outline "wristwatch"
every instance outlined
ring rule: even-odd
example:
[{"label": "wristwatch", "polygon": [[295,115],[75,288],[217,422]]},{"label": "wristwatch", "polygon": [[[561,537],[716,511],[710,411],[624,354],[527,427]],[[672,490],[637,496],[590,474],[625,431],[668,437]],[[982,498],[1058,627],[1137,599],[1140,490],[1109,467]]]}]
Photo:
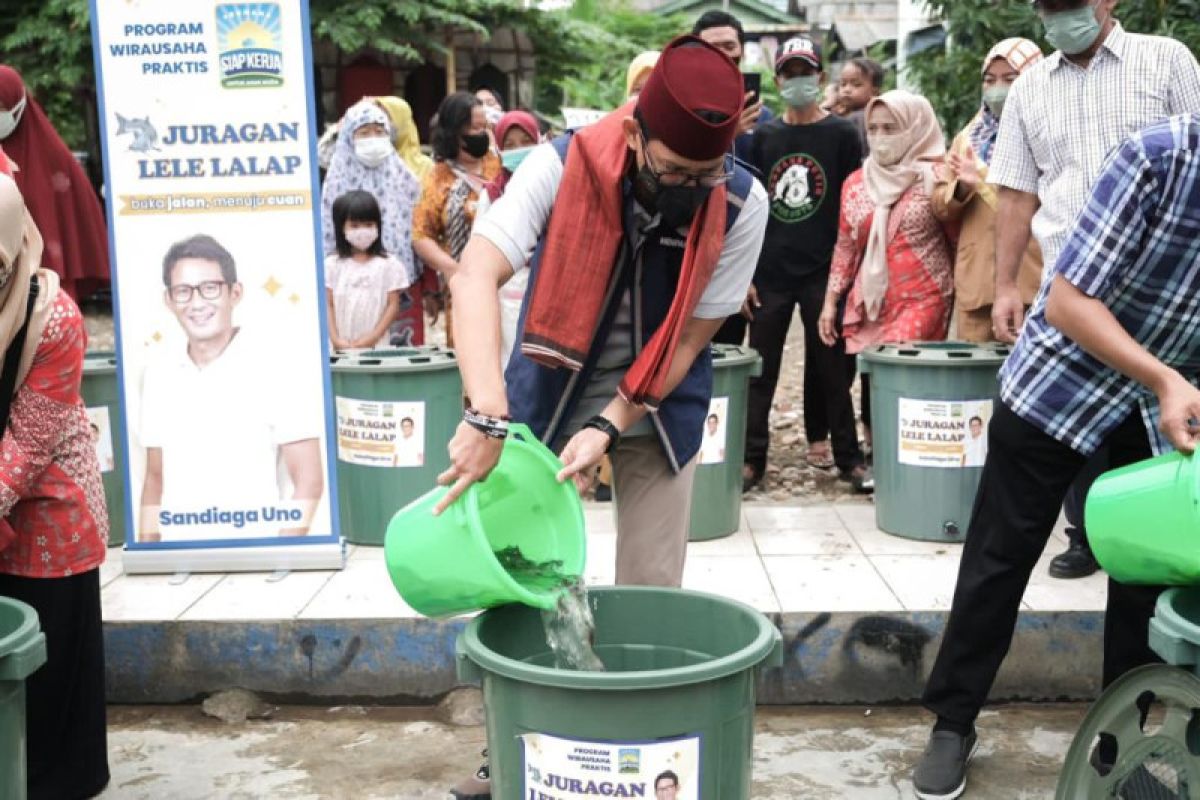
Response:
[{"label": "wristwatch", "polygon": [[611,454],[616,447],[621,437],[621,433],[617,427],[609,420],[600,414],[592,417],[584,423],[583,429],[595,429],[609,436],[609,444],[605,452]]}]

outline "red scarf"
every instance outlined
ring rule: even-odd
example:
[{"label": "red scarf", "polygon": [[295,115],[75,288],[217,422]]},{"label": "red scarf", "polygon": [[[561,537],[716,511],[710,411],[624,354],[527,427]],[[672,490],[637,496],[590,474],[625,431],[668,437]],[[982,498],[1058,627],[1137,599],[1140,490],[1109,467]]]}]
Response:
[{"label": "red scarf", "polygon": [[[542,259],[529,305],[522,343],[522,354],[545,366],[580,370],[592,348],[623,237],[622,181],[631,158],[622,123],[633,111],[632,103],[574,135],[546,235]],[[692,316],[714,272],[723,247],[726,221],[726,187],[714,189],[695,217],[687,238],[679,280],[667,317],[628,370],[619,387],[620,396],[632,405],[657,409],[665,393],[668,372],[685,325]]]},{"label": "red scarf", "polygon": [[[62,275],[62,287],[77,300],[109,283],[109,255],[106,225],[99,201],[85,173],[60,137],[33,96],[29,94],[20,120],[13,132],[0,143],[18,168],[14,178],[45,243],[41,266]],[[9,67],[0,65],[0,105],[11,109],[27,90],[19,74]]]}]

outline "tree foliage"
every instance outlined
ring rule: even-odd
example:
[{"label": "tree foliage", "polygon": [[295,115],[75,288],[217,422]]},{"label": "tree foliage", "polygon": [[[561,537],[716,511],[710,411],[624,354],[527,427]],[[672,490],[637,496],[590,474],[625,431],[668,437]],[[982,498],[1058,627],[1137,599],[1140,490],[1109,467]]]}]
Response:
[{"label": "tree foliage", "polygon": [[[585,0],[568,11],[543,12],[512,0],[311,0],[310,13],[314,41],[329,41],[348,54],[368,48],[417,65],[445,47],[447,31],[466,31],[486,37],[503,26],[521,27],[532,40],[538,60],[536,93],[540,110],[556,111],[565,98],[578,105],[609,107],[621,99],[627,62],[640,50],[656,48],[682,30],[682,21],[634,11],[622,0]],[[84,147],[95,92],[88,0],[6,0],[5,13],[0,16],[0,60],[18,69],[67,144],[76,148]]]},{"label": "tree foliage", "polygon": [[87,118],[95,94],[88,6],[87,0],[5,0],[6,9],[0,18],[0,60],[20,71],[27,86],[35,95],[69,146],[81,149],[86,140]]},{"label": "tree foliage", "polygon": [[547,110],[554,110],[558,104],[599,109],[614,108],[624,102],[627,67],[640,52],[660,49],[673,38],[690,30],[691,21],[678,15],[664,16],[637,11],[624,0],[576,0],[571,8],[547,14],[570,40],[570,50],[560,53],[545,52],[544,46],[539,48],[539,73],[545,72],[539,102]]},{"label": "tree foliage", "polygon": [[[926,6],[946,22],[951,38],[946,50],[925,51],[909,60],[909,74],[939,113],[948,132],[952,134],[961,129],[980,108],[980,78],[981,60],[995,43],[1012,36],[1021,36],[1036,40],[1048,54],[1053,49],[1044,41],[1044,28],[1028,0],[926,0]],[[1195,53],[1200,51],[1200,0],[1126,0],[1118,5],[1116,13],[1125,28],[1131,31],[1171,36],[1184,42]]]}]

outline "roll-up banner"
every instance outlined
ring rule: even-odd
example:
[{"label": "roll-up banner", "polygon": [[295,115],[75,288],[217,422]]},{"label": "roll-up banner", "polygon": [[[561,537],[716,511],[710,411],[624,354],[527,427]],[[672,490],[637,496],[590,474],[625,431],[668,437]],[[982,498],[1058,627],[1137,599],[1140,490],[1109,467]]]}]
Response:
[{"label": "roll-up banner", "polygon": [[114,305],[127,436],[129,513],[124,569],[130,573],[331,568],[343,566],[330,448],[332,412],[324,318],[308,4],[302,0],[238,3],[204,0],[92,0],[92,22],[114,274]]}]

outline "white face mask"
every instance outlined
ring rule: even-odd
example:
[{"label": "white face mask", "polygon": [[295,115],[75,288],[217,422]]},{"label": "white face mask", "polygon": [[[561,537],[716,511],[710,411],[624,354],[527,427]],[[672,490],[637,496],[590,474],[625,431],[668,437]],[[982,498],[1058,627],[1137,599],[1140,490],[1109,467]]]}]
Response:
[{"label": "white face mask", "polygon": [[893,166],[902,160],[906,150],[906,137],[904,133],[898,134],[871,134],[868,138],[872,159],[879,165],[885,167]]},{"label": "white face mask", "polygon": [[359,250],[366,251],[374,244],[378,237],[378,229],[373,225],[369,227],[359,227],[351,229],[346,229],[344,232],[346,240],[355,248]]},{"label": "white face mask", "polygon": [[12,109],[0,112],[0,140],[6,139],[15,129],[21,118],[27,102],[27,95],[23,95],[21,99],[16,103]]},{"label": "white face mask", "polygon": [[374,136],[354,140],[355,154],[362,163],[369,167],[378,167],[386,161],[389,155],[395,153],[391,140],[386,136]]}]

